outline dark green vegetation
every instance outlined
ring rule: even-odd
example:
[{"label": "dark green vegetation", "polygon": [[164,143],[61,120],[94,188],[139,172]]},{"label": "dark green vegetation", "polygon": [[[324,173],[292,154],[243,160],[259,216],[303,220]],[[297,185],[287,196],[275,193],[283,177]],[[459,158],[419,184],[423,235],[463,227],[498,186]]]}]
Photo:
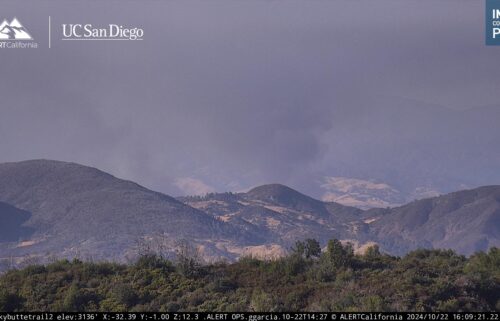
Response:
[{"label": "dark green vegetation", "polygon": [[60,310],[71,311],[96,310],[165,311],[281,311],[326,311],[330,310],[355,311],[382,311],[386,310],[413,311],[482,311],[500,310],[500,252],[498,248],[491,248],[488,253],[479,252],[468,258],[447,250],[416,250],[401,258],[381,254],[377,247],[369,248],[364,255],[354,255],[352,249],[336,240],[329,241],[327,248],[322,253],[317,242],[311,239],[296,244],[288,257],[273,261],[261,261],[250,258],[242,258],[237,263],[202,265],[196,255],[187,251],[179,253],[175,264],[156,255],[151,254],[143,256],[133,265],[122,265],[114,263],[86,263],[79,261],[58,261],[45,266],[33,265],[20,270],[12,270],[0,277],[0,311],[26,310],[33,311]]}]

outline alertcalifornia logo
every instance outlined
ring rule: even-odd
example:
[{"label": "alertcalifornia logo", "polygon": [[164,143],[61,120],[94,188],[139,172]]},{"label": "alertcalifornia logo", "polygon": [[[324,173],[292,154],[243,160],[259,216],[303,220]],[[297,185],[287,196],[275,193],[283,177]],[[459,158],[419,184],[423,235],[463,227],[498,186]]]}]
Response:
[{"label": "alertcalifornia logo", "polygon": [[21,24],[17,18],[13,18],[9,24],[7,20],[4,20],[0,25],[0,39],[5,40],[33,40],[25,27]]},{"label": "alertcalifornia logo", "polygon": [[[48,16],[48,28],[46,29],[39,24],[38,26],[38,32],[43,29],[47,30],[47,36],[43,41],[47,40],[48,48],[52,49],[53,37],[56,41],[61,40],[100,40],[107,41],[118,40],[133,41],[144,40],[144,30],[142,27],[118,24],[65,23],[57,24],[60,28],[53,28],[51,16]],[[16,17],[9,19],[3,19],[0,25],[0,49],[38,48],[39,44],[34,41],[31,32],[31,26],[29,26],[30,30]]]},{"label": "alertcalifornia logo", "polygon": [[14,49],[23,48],[38,48],[38,43],[34,42],[32,37],[26,27],[15,17],[9,22],[5,18],[0,25],[0,48]]}]

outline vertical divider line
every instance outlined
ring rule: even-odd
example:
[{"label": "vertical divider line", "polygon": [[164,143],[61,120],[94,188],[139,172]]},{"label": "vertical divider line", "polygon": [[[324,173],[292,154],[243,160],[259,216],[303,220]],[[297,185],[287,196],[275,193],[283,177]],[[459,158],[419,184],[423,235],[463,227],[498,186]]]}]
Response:
[{"label": "vertical divider line", "polygon": [[51,49],[51,16],[49,16],[49,49]]}]

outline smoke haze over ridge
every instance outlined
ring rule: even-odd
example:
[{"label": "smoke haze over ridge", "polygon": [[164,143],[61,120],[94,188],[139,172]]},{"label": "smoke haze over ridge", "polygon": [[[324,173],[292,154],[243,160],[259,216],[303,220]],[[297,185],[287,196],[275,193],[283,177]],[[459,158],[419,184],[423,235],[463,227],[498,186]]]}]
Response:
[{"label": "smoke haze over ridge", "polygon": [[[119,2],[3,1],[1,19],[17,17],[41,46],[35,50],[1,50],[3,83],[0,87],[0,162],[42,158],[72,161],[97,167],[120,177],[136,181],[150,188],[174,195],[213,191],[243,190],[262,183],[280,182],[321,197],[326,176],[342,176],[385,182],[408,194],[421,185],[445,191],[500,182],[500,139],[499,118],[500,66],[497,62],[500,48],[484,46],[483,3],[479,1],[382,1],[373,2],[238,1],[140,2]],[[63,42],[58,39],[62,23],[127,24],[145,29],[144,42]],[[51,50],[47,48],[47,17],[51,15],[54,37]]]}]

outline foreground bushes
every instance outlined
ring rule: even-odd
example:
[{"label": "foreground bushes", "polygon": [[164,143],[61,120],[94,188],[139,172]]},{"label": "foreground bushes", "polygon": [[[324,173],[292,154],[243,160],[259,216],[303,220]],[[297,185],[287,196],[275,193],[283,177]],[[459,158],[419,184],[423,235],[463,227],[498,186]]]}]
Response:
[{"label": "foreground bushes", "polygon": [[111,263],[89,263],[78,261],[59,261],[46,266],[34,265],[21,270],[11,270],[0,277],[0,311],[127,311],[253,311],[382,311],[386,310],[413,311],[490,311],[500,309],[500,250],[494,247],[487,253],[478,253],[468,258],[458,255],[452,251],[432,250],[417,250],[401,258],[384,255],[375,246],[362,256],[354,255],[352,249],[335,240],[331,240],[322,254],[316,241],[307,240],[297,243],[288,257],[273,261],[260,261],[249,257],[232,264],[199,265],[197,258],[185,257],[176,264],[155,255],[148,255],[141,258],[134,264],[128,266]]}]

